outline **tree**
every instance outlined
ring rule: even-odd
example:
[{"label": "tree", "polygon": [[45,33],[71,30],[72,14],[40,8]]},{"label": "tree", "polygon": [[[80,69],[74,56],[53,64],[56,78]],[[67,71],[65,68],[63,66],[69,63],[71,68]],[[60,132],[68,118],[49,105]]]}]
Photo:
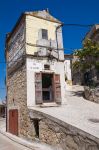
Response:
[{"label": "tree", "polygon": [[83,44],[83,48],[79,50],[76,50],[74,53],[74,54],[78,59],[74,62],[73,67],[74,71],[75,69],[79,69],[83,74],[83,75],[87,72],[89,72],[91,76],[91,81],[92,79],[93,78],[97,76],[96,72],[98,72],[99,70],[99,44],[90,40],[91,39],[86,39],[88,40],[85,40]]}]

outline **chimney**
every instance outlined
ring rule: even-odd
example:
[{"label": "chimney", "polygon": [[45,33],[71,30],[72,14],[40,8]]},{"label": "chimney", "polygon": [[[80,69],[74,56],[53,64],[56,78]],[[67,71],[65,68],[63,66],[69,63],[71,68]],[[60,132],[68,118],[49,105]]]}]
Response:
[{"label": "chimney", "polygon": [[49,9],[47,7],[46,12],[49,13]]}]

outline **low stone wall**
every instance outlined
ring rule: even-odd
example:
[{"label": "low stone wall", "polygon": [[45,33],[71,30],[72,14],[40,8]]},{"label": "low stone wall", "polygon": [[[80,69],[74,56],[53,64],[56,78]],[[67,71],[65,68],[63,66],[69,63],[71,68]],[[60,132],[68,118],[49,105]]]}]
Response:
[{"label": "low stone wall", "polygon": [[39,123],[39,137],[40,141],[42,141],[49,144],[57,147],[57,150],[89,150],[99,150],[99,139],[77,128],[72,126],[53,117],[37,111],[31,110],[30,111],[30,115],[32,118],[32,119],[36,117],[36,120],[38,117]]},{"label": "low stone wall", "polygon": [[87,86],[85,86],[84,89],[84,94],[86,99],[90,101],[92,101],[98,103],[99,103],[99,87],[94,89],[92,89]]}]

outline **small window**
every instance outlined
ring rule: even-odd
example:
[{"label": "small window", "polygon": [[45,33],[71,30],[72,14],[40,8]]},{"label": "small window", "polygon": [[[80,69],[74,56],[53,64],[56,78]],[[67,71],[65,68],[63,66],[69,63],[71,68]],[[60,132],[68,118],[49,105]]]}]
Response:
[{"label": "small window", "polygon": [[44,29],[42,29],[42,39],[48,39],[48,30]]},{"label": "small window", "polygon": [[50,65],[45,64],[44,67],[45,70],[50,70]]}]

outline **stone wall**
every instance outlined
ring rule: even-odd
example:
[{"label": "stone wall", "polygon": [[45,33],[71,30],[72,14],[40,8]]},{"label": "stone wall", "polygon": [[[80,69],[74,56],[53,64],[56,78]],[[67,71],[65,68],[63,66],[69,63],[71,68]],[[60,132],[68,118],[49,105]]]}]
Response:
[{"label": "stone wall", "polygon": [[92,101],[98,103],[99,103],[99,87],[92,89],[87,86],[85,86],[84,89],[84,95],[87,100]]},{"label": "stone wall", "polygon": [[26,76],[26,66],[25,64],[19,68],[15,71],[14,72],[14,73],[8,76],[7,77],[7,130],[9,133],[9,110],[14,109],[18,109],[18,136],[25,137],[25,138],[28,137],[28,138],[31,137],[33,138],[35,133],[34,131],[34,127],[28,115],[27,102],[27,85],[26,81],[27,83]]},{"label": "stone wall", "polygon": [[[8,125],[9,119],[9,110],[14,109],[18,109],[18,125],[19,129],[18,132],[20,137],[26,138],[30,140],[34,140],[37,135],[36,130],[40,131],[39,132],[39,137],[40,141],[44,142],[57,147],[58,150],[60,149],[67,150],[99,150],[99,139],[85,132],[55,118],[37,111],[33,110],[29,110],[27,107],[27,87],[26,70],[26,66],[25,64],[19,68],[12,74],[8,77],[7,78],[7,101],[8,105],[7,112],[8,117],[7,118],[7,129],[9,132],[9,123]],[[35,125],[35,119],[39,124],[38,128],[36,123]]]},{"label": "stone wall", "polygon": [[39,137],[40,141],[42,141],[46,143],[50,144],[57,147],[57,149],[68,150],[99,150],[99,139],[79,129],[61,121],[48,115],[46,115],[41,112],[36,111],[32,110],[30,110],[30,116],[33,117],[39,118]]}]

